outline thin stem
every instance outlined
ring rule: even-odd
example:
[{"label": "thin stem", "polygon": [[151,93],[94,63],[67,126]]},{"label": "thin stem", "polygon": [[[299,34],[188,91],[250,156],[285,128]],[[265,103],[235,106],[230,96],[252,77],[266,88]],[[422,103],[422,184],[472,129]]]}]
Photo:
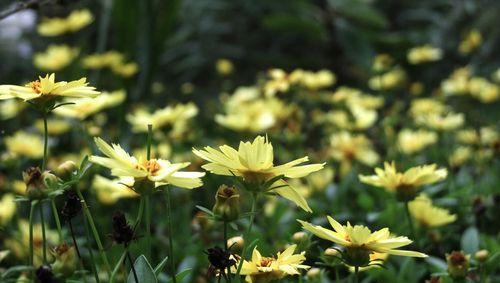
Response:
[{"label": "thin stem", "polygon": [[53,197],[51,200],[51,207],[54,218],[56,225],[60,242],[65,243],[65,240],[63,236],[61,223],[60,220],[58,212],[56,207],[55,200]]},{"label": "thin stem", "polygon": [[126,254],[128,259],[131,266],[131,268],[133,273],[134,279],[136,283],[139,283],[138,277],[135,269],[133,260],[132,259],[129,250],[128,252],[128,248],[126,248]]},{"label": "thin stem", "polygon": [[359,282],[359,268],[360,267],[356,266],[354,268],[354,282],[357,283]]},{"label": "thin stem", "polygon": [[112,273],[110,277],[110,283],[114,283],[116,275],[117,274],[120,267],[122,263],[125,259],[127,255],[127,250],[125,250],[122,254],[120,258],[114,268]]},{"label": "thin stem", "polygon": [[340,282],[340,278],[339,273],[338,266],[336,266],[334,267],[335,273],[335,281],[336,283]]},{"label": "thin stem", "polygon": [[410,212],[409,208],[409,204],[407,201],[404,203],[406,216],[409,224],[411,235],[418,249],[418,241],[414,226],[412,218]]},{"label": "thin stem", "polygon": [[242,258],[239,263],[237,270],[236,275],[237,280],[239,281],[239,277],[243,263],[243,261],[244,257],[247,252],[248,244],[250,239],[249,238],[253,226],[255,215],[255,213],[258,195],[257,193],[252,193],[252,202],[250,216],[250,222],[246,232],[245,231],[244,240],[244,244],[242,252]]},{"label": "thin stem", "polygon": [[71,220],[70,218],[68,221],[68,224],[70,229],[71,237],[72,235],[73,244],[77,253],[79,259],[82,260],[82,259],[78,246],[75,235],[73,227]]},{"label": "thin stem", "polygon": [[[223,230],[224,246],[227,253],[229,251],[228,242],[228,222],[224,220],[223,225],[224,226]],[[231,282],[231,267],[229,266],[227,267],[227,271],[226,282],[232,283]]]},{"label": "thin stem", "polygon": [[167,220],[169,232],[169,244],[170,268],[172,276],[172,283],[176,283],[175,264],[174,258],[173,243],[173,233],[171,217],[171,201],[170,190],[169,186],[166,186],[164,191],[165,193],[166,202],[167,208]]},{"label": "thin stem", "polygon": [[[36,201],[31,201],[30,204],[29,223],[29,266],[34,266],[34,254],[33,235],[33,218],[34,210],[36,205]],[[34,274],[32,271],[32,275],[34,276]]]},{"label": "thin stem", "polygon": [[151,202],[150,195],[148,194],[144,196],[143,195],[144,200],[145,212],[145,221],[146,237],[145,235],[146,241],[146,257],[151,260],[150,258],[151,256]]},{"label": "thin stem", "polygon": [[100,238],[99,234],[96,228],[93,218],[85,200],[80,190],[76,188],[76,191],[82,205],[85,216],[92,231],[95,240],[99,250],[100,256],[102,260],[109,275],[110,275],[111,270],[109,262],[101,241]]},{"label": "thin stem", "polygon": [[45,113],[43,114],[44,132],[44,149],[42,165],[42,172],[45,171],[47,161],[48,151],[48,129],[47,114]]},{"label": "thin stem", "polygon": [[88,227],[88,222],[86,217],[83,217],[84,221],[84,226],[87,242],[86,240],[86,245],[89,252],[91,264],[92,271],[93,271],[96,282],[97,283],[99,283],[99,278],[96,266],[96,261],[95,261],[91,246],[91,238],[90,233]]},{"label": "thin stem", "polygon": [[151,157],[151,153],[152,135],[152,124],[148,124],[147,126],[148,130],[147,141],[147,160],[149,161]]},{"label": "thin stem", "polygon": [[46,232],[44,215],[43,211],[43,207],[42,202],[40,202],[39,209],[40,216],[41,220],[42,232],[42,245],[43,259],[43,263],[46,264],[47,262],[47,253],[46,248],[47,244],[46,239]]}]

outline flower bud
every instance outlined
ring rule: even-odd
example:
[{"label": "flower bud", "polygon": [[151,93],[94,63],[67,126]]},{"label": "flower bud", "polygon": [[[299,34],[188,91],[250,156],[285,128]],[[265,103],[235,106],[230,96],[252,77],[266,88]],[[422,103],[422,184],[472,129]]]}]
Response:
[{"label": "flower bud", "polygon": [[55,174],[62,179],[68,179],[72,174],[74,172],[78,169],[77,168],[76,164],[72,161],[68,160],[60,164],[55,171]]},{"label": "flower bud", "polygon": [[482,249],[484,250],[480,250],[475,253],[475,259],[480,262],[484,262],[488,259],[489,255],[489,252],[490,251]]},{"label": "flower bud", "polygon": [[244,240],[242,236],[234,236],[236,237],[229,238],[227,241],[227,245],[232,252],[240,252],[243,248],[244,244]]},{"label": "flower bud", "polygon": [[240,212],[239,193],[235,187],[230,187],[225,185],[221,185],[217,191],[215,199],[217,200],[213,208],[213,213],[214,211],[215,216],[225,221],[233,221],[239,218]]},{"label": "flower bud", "polygon": [[450,254],[447,254],[446,257],[448,267],[447,271],[451,277],[457,279],[464,278],[467,276],[469,267],[469,261],[470,257],[469,255],[465,255],[462,251],[454,251]]},{"label": "flower bud", "polygon": [[57,184],[58,180],[59,180],[57,176],[48,171],[46,171],[42,173],[43,185],[44,183],[45,188],[54,188]]},{"label": "flower bud", "polygon": [[318,268],[311,268],[307,273],[306,275],[308,280],[314,281],[315,280],[320,278],[321,276],[321,270]]},{"label": "flower bud", "polygon": [[292,237],[292,241],[297,244],[307,240],[308,238],[306,233],[301,231],[299,232],[294,233]]},{"label": "flower bud", "polygon": [[343,255],[344,258],[343,258],[345,262],[349,265],[356,267],[362,267],[367,266],[370,262],[370,251],[367,250],[363,248],[351,247],[349,248],[347,248],[347,249]]},{"label": "flower bud", "polygon": [[339,251],[333,248],[328,248],[324,251],[324,255],[328,257],[338,256],[339,255]]},{"label": "flower bud", "polygon": [[31,199],[40,199],[44,197],[44,193],[45,187],[42,176],[42,173],[38,167],[30,167],[25,171],[23,173],[23,180],[26,185],[26,195]]},{"label": "flower bud", "polygon": [[55,261],[52,265],[53,271],[57,274],[61,274],[65,277],[70,277],[75,271],[77,266],[78,260],[75,248],[66,244],[61,245],[54,248],[53,253],[55,257]]}]

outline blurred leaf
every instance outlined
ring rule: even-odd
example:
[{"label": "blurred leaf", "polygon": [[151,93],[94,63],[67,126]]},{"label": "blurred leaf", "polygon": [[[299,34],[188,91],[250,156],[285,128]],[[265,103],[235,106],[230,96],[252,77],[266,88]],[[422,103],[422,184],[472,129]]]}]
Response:
[{"label": "blurred leaf", "polygon": [[427,257],[429,258],[425,258],[425,261],[436,269],[436,271],[440,271],[438,272],[445,271],[447,268],[447,264],[443,259],[432,256]]},{"label": "blurred leaf", "polygon": [[155,267],[154,272],[157,277],[161,272],[165,265],[167,264],[168,260],[168,256],[167,256]]},{"label": "blurred leaf", "polygon": [[192,269],[190,268],[186,268],[188,269],[185,269],[178,273],[175,277],[177,282],[181,282],[188,274],[189,276],[189,274]]},{"label": "blurred leaf", "polygon": [[369,4],[358,0],[329,0],[328,2],[331,8],[337,13],[347,18],[364,25],[375,28],[386,28],[388,25],[388,21],[383,14]]},{"label": "blurred leaf", "polygon": [[300,36],[304,36],[309,37],[315,39],[324,39],[326,36],[326,31],[320,23],[315,21],[311,19],[306,19],[300,18],[295,15],[281,13],[277,14],[274,14],[263,18],[262,23],[264,27],[275,32],[279,32],[281,34],[288,34]]},{"label": "blurred leaf", "polygon": [[[140,282],[141,283],[156,283],[157,279],[155,273],[153,269],[144,255],[141,255],[135,260],[134,267],[138,278]],[[127,282],[128,283],[137,283],[135,280],[134,275],[132,270],[130,270],[128,275]]]},{"label": "blurred leaf", "polygon": [[469,227],[463,234],[461,240],[461,247],[464,252],[468,254],[472,254],[478,251],[479,249],[479,243],[480,239],[479,238],[479,234],[478,230],[474,227]]}]

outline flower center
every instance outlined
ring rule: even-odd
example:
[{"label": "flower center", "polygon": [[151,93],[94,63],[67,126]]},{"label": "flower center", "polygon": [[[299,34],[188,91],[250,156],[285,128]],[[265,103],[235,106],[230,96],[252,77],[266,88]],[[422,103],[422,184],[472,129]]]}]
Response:
[{"label": "flower center", "polygon": [[274,258],[270,257],[264,257],[261,259],[260,266],[263,267],[269,267],[271,265],[274,260]]},{"label": "flower center", "polygon": [[42,83],[38,80],[34,80],[36,81],[33,81],[27,84],[26,86],[32,88],[35,93],[40,94],[42,93],[41,84]]},{"label": "flower center", "polygon": [[153,175],[157,173],[160,169],[160,165],[155,158],[150,160],[146,161],[140,165],[137,165],[137,168],[140,169],[145,170],[152,174]]}]

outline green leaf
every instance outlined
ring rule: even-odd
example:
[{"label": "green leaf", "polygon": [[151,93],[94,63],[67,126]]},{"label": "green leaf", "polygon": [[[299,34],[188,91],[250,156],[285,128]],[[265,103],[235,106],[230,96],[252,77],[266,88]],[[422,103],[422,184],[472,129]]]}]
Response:
[{"label": "green leaf", "polygon": [[213,217],[214,217],[214,213],[209,209],[205,207],[198,205],[195,206],[195,207],[209,215]]},{"label": "green leaf", "polygon": [[468,254],[472,254],[478,251],[479,249],[479,243],[480,239],[479,238],[479,234],[478,230],[474,227],[469,227],[463,234],[461,240],[461,247],[464,252]]},{"label": "green leaf", "polygon": [[168,260],[168,256],[167,256],[155,267],[154,272],[157,277],[161,272],[165,265],[167,264]]},{"label": "green leaf", "polygon": [[375,28],[384,28],[388,26],[388,21],[385,16],[374,7],[364,1],[356,0],[329,0],[328,2],[331,8],[336,12],[348,19],[363,25]]},{"label": "green leaf", "polygon": [[141,255],[135,260],[134,267],[138,278],[140,282],[136,282],[134,276],[133,272],[131,269],[128,275],[127,282],[128,283],[156,283],[158,282],[154,271],[150,264],[144,255]]},{"label": "green leaf", "polygon": [[[181,282],[190,272],[192,269],[190,268],[186,268],[188,269],[185,269],[180,272],[176,275],[176,280],[177,282]],[[172,280],[168,281],[170,282],[174,281]]]},{"label": "green leaf", "polygon": [[445,271],[447,268],[447,264],[443,259],[431,256],[430,256],[424,260],[430,265],[436,269],[436,271],[440,271],[438,272]]}]

